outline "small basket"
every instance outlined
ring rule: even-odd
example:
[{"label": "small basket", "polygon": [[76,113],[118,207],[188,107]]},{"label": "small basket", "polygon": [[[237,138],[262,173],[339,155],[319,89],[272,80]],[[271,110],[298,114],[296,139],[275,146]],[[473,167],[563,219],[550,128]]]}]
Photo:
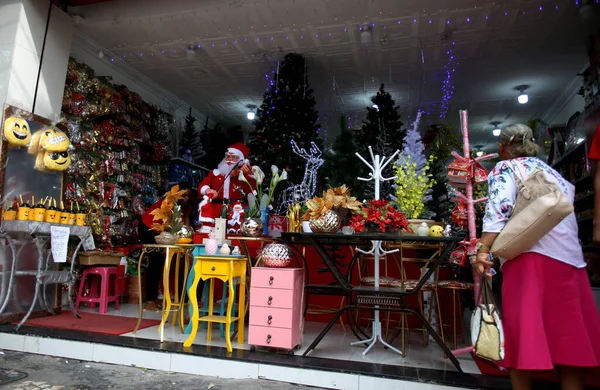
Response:
[{"label": "small basket", "polygon": [[124,254],[120,252],[94,251],[84,252],[79,253],[79,264],[85,266],[108,265],[116,266],[119,265]]}]

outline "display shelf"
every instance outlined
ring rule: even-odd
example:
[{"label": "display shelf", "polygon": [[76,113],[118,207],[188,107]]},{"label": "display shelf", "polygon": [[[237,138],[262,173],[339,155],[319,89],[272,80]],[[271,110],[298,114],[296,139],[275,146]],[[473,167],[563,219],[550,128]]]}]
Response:
[{"label": "display shelf", "polygon": [[591,192],[586,194],[575,198],[574,201],[575,202],[580,202],[584,200],[593,199],[594,192]]},{"label": "display shelf", "polygon": [[171,156],[170,131],[173,127],[173,116],[148,104],[138,95],[122,85],[114,85],[108,79],[96,76],[90,67],[71,59],[68,66],[62,110],[68,119],[69,135],[75,147],[72,166],[65,177],[65,200],[84,206],[88,214],[88,222],[93,231],[95,242],[102,248],[122,247],[137,241],[139,219],[150,205],[156,201],[165,191],[168,165]]},{"label": "display shelf", "polygon": [[591,221],[593,220],[593,216],[587,216],[589,217],[585,217],[577,220],[577,221],[579,224]]},{"label": "display shelf", "polygon": [[175,157],[171,159],[171,162],[178,163],[182,163],[188,165],[193,168],[194,168],[208,172],[210,171],[209,169],[191,162],[190,162],[179,157]]},{"label": "display shelf", "polygon": [[580,183],[586,180],[591,178],[591,174],[587,174],[579,178],[572,181],[572,184],[577,186]]},{"label": "display shelf", "polygon": [[171,158],[169,165],[168,180],[168,185],[175,185],[181,182],[188,182],[192,188],[197,188],[202,179],[203,179],[210,170],[209,169],[191,162],[179,157]]},{"label": "display shelf", "polygon": [[585,142],[581,142],[571,149],[567,151],[563,157],[557,162],[552,165],[555,169],[565,164],[565,163],[570,162],[573,157],[585,152],[586,146],[585,148],[586,144]]}]

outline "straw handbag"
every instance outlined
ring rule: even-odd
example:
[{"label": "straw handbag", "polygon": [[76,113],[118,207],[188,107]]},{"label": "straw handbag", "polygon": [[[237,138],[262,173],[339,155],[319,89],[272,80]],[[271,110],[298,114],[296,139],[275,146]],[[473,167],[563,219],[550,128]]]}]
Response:
[{"label": "straw handbag", "polygon": [[473,351],[477,357],[496,362],[504,360],[504,336],[502,324],[492,293],[490,283],[483,276],[481,286],[478,303],[482,297],[482,302],[475,310],[471,318],[471,336]]},{"label": "straw handbag", "polygon": [[518,184],[518,189],[515,204],[511,215],[505,226],[492,245],[491,252],[503,258],[512,259],[529,249],[569,215],[574,211],[573,205],[556,183],[551,182],[541,170],[537,169],[531,176],[527,176],[523,167],[518,161],[513,160],[514,164],[522,176],[520,180],[513,166],[514,176]]}]

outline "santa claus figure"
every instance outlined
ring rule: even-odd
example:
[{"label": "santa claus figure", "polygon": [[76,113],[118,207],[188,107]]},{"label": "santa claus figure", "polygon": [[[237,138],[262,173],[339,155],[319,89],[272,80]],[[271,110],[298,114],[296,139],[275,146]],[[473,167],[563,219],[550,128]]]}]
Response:
[{"label": "santa claus figure", "polygon": [[237,201],[233,206],[227,222],[228,227],[227,232],[229,233],[236,234],[240,232],[241,224],[244,217],[244,209],[241,202]]},{"label": "santa claus figure", "polygon": [[237,202],[241,204],[246,203],[246,197],[252,190],[250,186],[244,181],[239,180],[239,172],[243,172],[244,176],[250,183],[253,187],[257,187],[247,158],[249,151],[248,147],[241,143],[235,143],[228,148],[223,159],[216,169],[212,170],[203,180],[199,185],[198,190],[199,196],[202,200],[206,196],[206,202],[201,203],[200,210],[200,221],[203,221],[203,230],[214,227],[214,219],[219,217],[223,205],[227,206],[227,214],[230,214],[229,206]]}]

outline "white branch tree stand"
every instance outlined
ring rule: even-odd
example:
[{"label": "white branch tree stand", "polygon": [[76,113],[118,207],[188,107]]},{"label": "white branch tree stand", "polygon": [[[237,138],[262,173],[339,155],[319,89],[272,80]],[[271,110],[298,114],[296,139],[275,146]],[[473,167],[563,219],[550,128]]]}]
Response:
[{"label": "white branch tree stand", "polygon": [[[378,155],[374,155],[371,146],[368,147],[372,163],[367,162],[359,153],[355,153],[371,170],[369,174],[369,178],[364,178],[358,177],[359,180],[366,181],[374,181],[374,196],[375,200],[380,200],[380,183],[383,181],[389,181],[397,178],[396,176],[385,178],[381,175],[384,169],[394,158],[399,153],[399,149],[389,158],[382,158]],[[363,351],[363,355],[366,355],[378,341],[390,349],[401,355],[402,352],[389,344],[382,338],[382,325],[380,319],[380,312],[377,305],[375,307],[372,328],[373,333],[371,338],[367,340],[359,341],[351,343],[352,346],[363,344],[369,344],[365,351]],[[382,242],[375,239],[372,243],[372,247],[368,252],[357,248],[357,251],[363,254],[374,256],[374,283],[375,289],[379,289],[380,285],[380,257],[390,253],[398,252],[398,249],[388,251],[382,250]]]}]

